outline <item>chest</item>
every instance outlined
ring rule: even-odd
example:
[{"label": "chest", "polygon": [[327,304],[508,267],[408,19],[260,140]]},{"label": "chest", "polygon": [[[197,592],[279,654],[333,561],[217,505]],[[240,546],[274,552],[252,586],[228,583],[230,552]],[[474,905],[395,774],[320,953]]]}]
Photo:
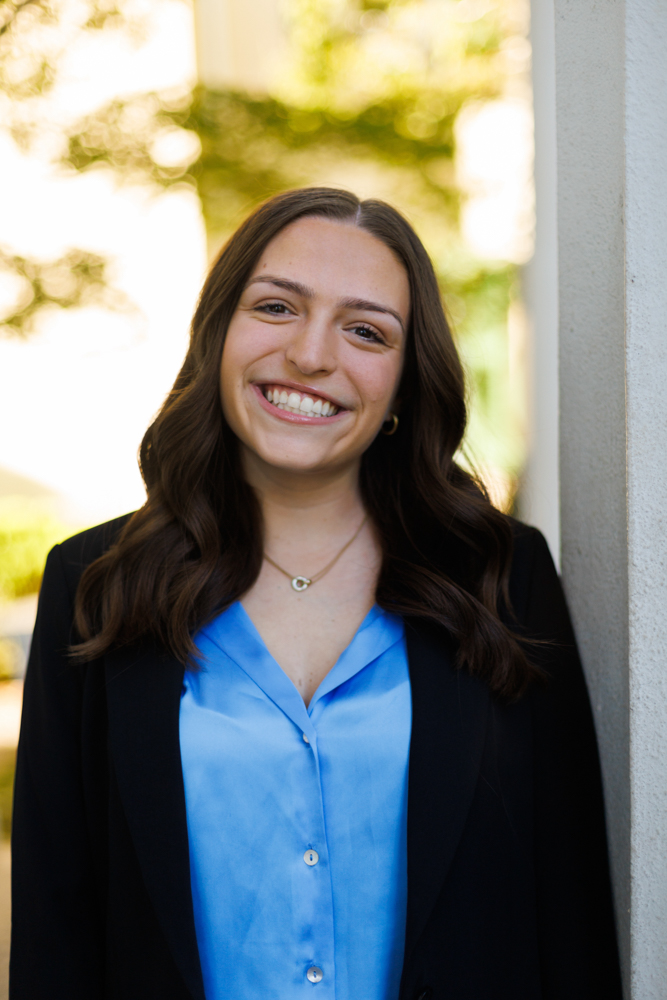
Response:
[{"label": "chest", "polygon": [[[374,827],[405,808],[411,724],[410,680],[402,642],[387,649],[376,662],[350,676],[344,662],[332,673],[332,690],[319,690],[309,710],[277,665],[263,672],[248,664],[248,672],[222,655],[207,673],[186,674],[179,716],[179,734],[189,818],[198,815],[200,824],[210,827],[212,839],[220,846],[221,832],[233,826],[239,833],[229,838],[231,845],[255,845],[258,855],[283,835],[300,857],[307,844],[339,838]],[[290,842],[298,829],[296,847]]]},{"label": "chest", "polygon": [[298,594],[287,579],[266,562],[255,584],[242,598],[243,607],[261,635],[270,653],[298,689],[307,704],[322,681],[352,640],[357,630],[374,603],[379,557],[373,545],[360,544],[355,552],[350,554],[323,577]]},{"label": "chest", "polygon": [[371,617],[308,708],[290,681],[262,646],[237,607],[229,610],[216,633],[226,645],[225,651],[201,638],[207,668],[195,674],[186,673],[180,712],[180,733],[195,921],[207,998],[272,996],[279,982],[286,995],[298,996],[314,982],[323,981],[324,995],[334,1000],[352,1000],[364,973],[375,983],[367,1000],[385,1000],[398,997],[407,895],[407,792],[411,715],[409,671],[399,623]]}]

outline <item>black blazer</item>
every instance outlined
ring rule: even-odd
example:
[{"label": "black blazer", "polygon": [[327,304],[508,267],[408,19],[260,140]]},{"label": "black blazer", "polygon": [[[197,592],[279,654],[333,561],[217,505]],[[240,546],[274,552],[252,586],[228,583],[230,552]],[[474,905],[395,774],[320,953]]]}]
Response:
[{"label": "black blazer", "polygon": [[[589,702],[562,591],[544,539],[536,530],[517,525],[510,594],[519,620],[530,635],[553,640],[539,654],[552,679],[513,705],[498,704],[481,681],[454,667],[452,644],[444,631],[408,620],[406,627],[413,705],[408,814],[408,916],[401,1000],[619,1000],[621,993],[608,871],[599,765]],[[204,1000],[191,900],[186,819],[178,724],[183,666],[152,644],[118,650],[93,663],[72,666],[65,653],[71,638],[72,603],[81,570],[112,542],[125,518],[83,533],[54,548],[47,562],[26,682],[17,769],[13,834],[13,929],[10,998],[18,1000]]]}]

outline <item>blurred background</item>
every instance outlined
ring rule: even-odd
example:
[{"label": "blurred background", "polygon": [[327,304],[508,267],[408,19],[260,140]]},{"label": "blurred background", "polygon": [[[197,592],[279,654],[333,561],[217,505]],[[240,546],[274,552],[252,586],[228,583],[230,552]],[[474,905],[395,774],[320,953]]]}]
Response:
[{"label": "blurred background", "polygon": [[[136,460],[139,441],[175,377],[186,347],[190,318],[209,260],[250,209],[272,193],[297,186],[326,183],[390,201],[411,220],[432,255],[469,379],[470,425],[464,456],[480,470],[497,505],[509,511],[519,508],[527,445],[527,337],[521,275],[534,250],[533,145],[528,0],[194,0],[0,0],[0,823],[6,841],[11,817],[11,787],[25,662],[44,560],[49,547],[78,530],[138,507],[144,496]],[[0,851],[0,965],[6,967],[8,848]]]}]

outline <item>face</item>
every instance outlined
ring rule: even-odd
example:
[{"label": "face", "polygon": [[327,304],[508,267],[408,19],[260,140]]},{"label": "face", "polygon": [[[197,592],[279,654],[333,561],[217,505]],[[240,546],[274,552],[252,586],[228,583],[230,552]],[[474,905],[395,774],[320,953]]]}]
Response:
[{"label": "face", "polygon": [[245,449],[246,457],[280,469],[307,473],[331,471],[357,462],[375,437],[391,409],[401,374],[410,307],[409,283],[405,269],[383,243],[355,225],[317,218],[304,218],[288,226],[267,245],[242,294],[227,333],[221,364],[221,396],[224,416]]}]

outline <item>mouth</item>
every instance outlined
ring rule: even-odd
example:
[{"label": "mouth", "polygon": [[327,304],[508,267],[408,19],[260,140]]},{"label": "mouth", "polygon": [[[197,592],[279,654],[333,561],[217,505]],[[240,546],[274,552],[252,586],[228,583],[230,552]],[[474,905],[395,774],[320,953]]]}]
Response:
[{"label": "mouth", "polygon": [[279,384],[268,383],[260,385],[255,385],[255,389],[260,393],[264,401],[273,409],[287,413],[316,422],[323,422],[345,411],[342,407],[335,405],[331,400],[308,391],[295,389]]}]

